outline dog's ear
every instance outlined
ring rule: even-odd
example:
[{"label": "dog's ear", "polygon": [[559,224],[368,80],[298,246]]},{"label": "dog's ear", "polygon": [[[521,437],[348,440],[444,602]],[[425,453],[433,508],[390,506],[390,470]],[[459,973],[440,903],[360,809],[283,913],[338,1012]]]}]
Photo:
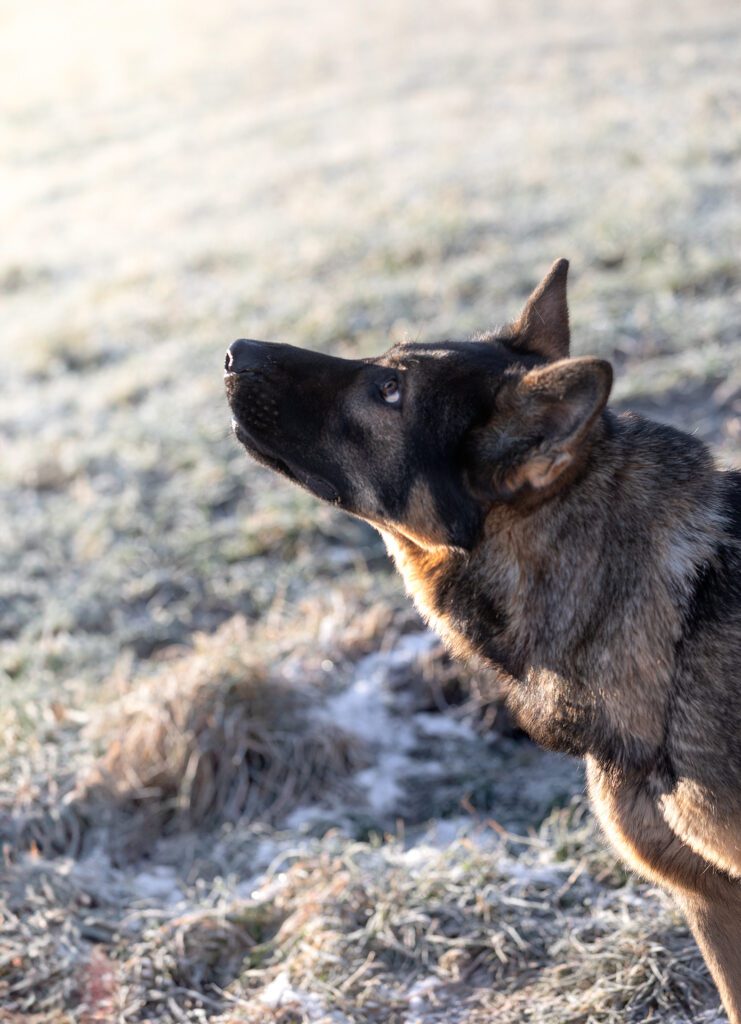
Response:
[{"label": "dog's ear", "polygon": [[472,477],[473,488],[489,501],[512,501],[520,496],[547,497],[570,478],[579,465],[590,430],[606,403],[612,384],[612,368],[608,362],[591,357],[561,360],[533,370],[504,384],[497,396],[496,409],[489,423],[477,432],[474,442],[474,471]]},{"label": "dog's ear", "polygon": [[569,354],[570,335],[567,299],[567,288],[568,260],[561,258],[554,263],[548,273],[529,297],[519,317],[512,325],[512,337],[507,342],[517,350],[542,356],[550,360],[566,358]]}]

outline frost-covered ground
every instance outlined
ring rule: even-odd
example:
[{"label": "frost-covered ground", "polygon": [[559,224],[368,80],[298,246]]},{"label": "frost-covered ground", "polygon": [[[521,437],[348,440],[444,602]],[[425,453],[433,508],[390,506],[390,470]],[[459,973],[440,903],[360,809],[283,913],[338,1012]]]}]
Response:
[{"label": "frost-covered ground", "polygon": [[[358,649],[358,624],[336,621],[329,641],[304,628],[296,648],[272,660],[270,681],[263,676],[244,621],[232,621],[154,677],[133,681],[121,698],[93,713],[67,752],[81,761],[86,738],[104,735],[108,751],[61,795],[40,783],[9,822],[2,937],[4,1001],[9,1010],[41,1020],[411,1022],[709,1020],[715,999],[695,946],[665,896],[627,878],[600,844],[583,803],[580,767],[494,728],[487,719],[495,690],[458,702],[475,684],[461,678],[434,640],[409,622],[400,635],[372,608]],[[362,646],[386,641],[387,650],[363,655]]]},{"label": "frost-covered ground", "polygon": [[570,256],[574,351],[610,357],[617,371],[617,401],[696,431],[732,461],[741,431],[739,21],[733,0],[646,5],[633,0],[422,4],[327,5],[137,0],[118,5],[0,3],[0,720],[4,755],[0,764],[0,1020],[45,1022],[326,1021],[470,1024],[713,1021],[716,1000],[697,952],[665,897],[624,874],[592,829],[577,765],[534,750],[502,712],[495,679],[451,664],[410,610],[374,533],[249,464],[230,437],[220,378],[224,346],[239,334],[364,355],[398,338],[466,336],[508,319],[555,256]]}]

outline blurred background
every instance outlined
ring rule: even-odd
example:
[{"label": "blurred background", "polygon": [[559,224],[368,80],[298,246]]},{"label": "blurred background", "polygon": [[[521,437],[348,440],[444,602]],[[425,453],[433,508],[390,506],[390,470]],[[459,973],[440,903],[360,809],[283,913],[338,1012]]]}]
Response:
[{"label": "blurred background", "polygon": [[201,1021],[468,1024],[718,1020],[714,990],[682,922],[662,895],[626,875],[602,844],[584,807],[580,766],[533,749],[501,711],[496,681],[451,663],[414,614],[375,534],[250,463],[231,437],[221,375],[226,344],[243,335],[351,355],[381,352],[397,339],[463,338],[509,321],[556,256],[568,256],[574,353],[608,357],[616,368],[616,403],[695,431],[732,464],[741,431],[741,170],[741,18],[734,0],[645,4],[626,0],[379,1],[374,6],[225,0],[111,4],[0,1],[0,836],[0,1018],[13,1022]]}]

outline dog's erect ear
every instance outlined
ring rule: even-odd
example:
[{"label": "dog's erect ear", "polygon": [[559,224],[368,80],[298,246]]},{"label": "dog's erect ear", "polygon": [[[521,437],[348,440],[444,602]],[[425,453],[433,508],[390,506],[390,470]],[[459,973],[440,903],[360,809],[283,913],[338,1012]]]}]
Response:
[{"label": "dog's erect ear", "polygon": [[497,396],[497,409],[488,425],[479,431],[475,440],[475,472],[473,481],[475,489],[491,500],[511,501],[523,494],[547,496],[570,478],[570,472],[578,467],[590,429],[604,407],[612,386],[612,368],[608,362],[592,358],[562,360],[530,371],[522,377],[506,383]]},{"label": "dog's erect ear", "polygon": [[562,359],[569,355],[570,332],[567,299],[567,288],[568,260],[562,258],[555,262],[548,273],[529,297],[519,317],[512,325],[513,337],[508,343],[518,350],[542,356],[550,360]]}]

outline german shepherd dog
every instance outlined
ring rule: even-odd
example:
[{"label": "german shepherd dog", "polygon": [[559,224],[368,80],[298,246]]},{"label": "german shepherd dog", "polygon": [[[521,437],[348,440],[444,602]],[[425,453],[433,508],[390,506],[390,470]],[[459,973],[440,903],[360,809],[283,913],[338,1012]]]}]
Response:
[{"label": "german shepherd dog", "polygon": [[611,365],[597,358],[569,358],[569,321],[566,294],[567,260],[557,260],[511,327],[468,341],[396,345],[378,359],[341,359],[280,344],[239,340],[227,352],[225,382],[236,436],[251,456],[309,491],[377,527],[419,610],[459,656],[478,656],[504,675],[510,707],[521,725],[540,745],[586,758],[590,796],[598,818],[620,855],[640,873],[671,891],[683,909],[718,987],[732,1024],[741,1024],[741,474],[720,470],[702,441],[670,427],[605,408],[612,384]]}]

